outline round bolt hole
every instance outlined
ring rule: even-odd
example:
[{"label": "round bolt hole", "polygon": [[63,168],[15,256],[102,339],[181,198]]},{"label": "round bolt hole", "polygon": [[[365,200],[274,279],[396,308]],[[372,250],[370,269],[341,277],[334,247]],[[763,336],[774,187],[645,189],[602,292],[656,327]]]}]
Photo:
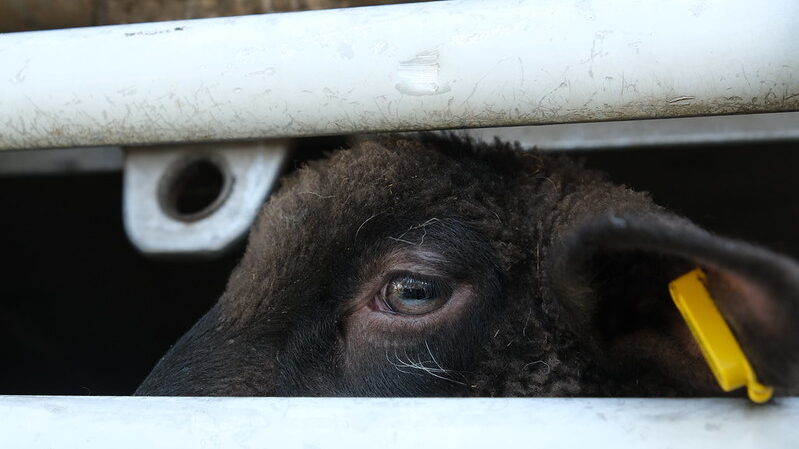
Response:
[{"label": "round bolt hole", "polygon": [[230,193],[232,182],[231,176],[224,161],[220,158],[208,155],[192,156],[177,161],[166,170],[159,183],[158,190],[158,197],[162,210],[168,215],[180,221],[189,222],[197,221],[210,215],[222,205]]}]

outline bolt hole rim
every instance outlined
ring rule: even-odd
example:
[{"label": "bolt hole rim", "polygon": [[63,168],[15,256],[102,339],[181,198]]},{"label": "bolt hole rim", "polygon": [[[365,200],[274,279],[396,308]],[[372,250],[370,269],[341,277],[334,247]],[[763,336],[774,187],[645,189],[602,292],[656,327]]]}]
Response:
[{"label": "bolt hole rim", "polygon": [[[170,164],[161,176],[157,189],[157,197],[160,208],[166,215],[175,220],[186,223],[193,223],[209,217],[219,210],[229,197],[232,191],[233,183],[233,176],[225,159],[215,154],[195,154],[182,157]],[[207,189],[211,192],[191,192],[192,188],[199,187]],[[203,181],[212,183],[212,186],[204,185]]]}]

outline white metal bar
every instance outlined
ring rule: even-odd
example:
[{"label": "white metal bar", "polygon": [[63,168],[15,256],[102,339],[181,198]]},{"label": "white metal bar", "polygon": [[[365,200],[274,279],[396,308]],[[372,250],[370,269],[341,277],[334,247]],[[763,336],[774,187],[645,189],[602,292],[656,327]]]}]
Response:
[{"label": "white metal bar", "polygon": [[789,141],[799,141],[799,112],[782,112],[774,113],[642,120],[588,123],[571,123],[523,127],[481,128],[466,131],[467,134],[479,140],[492,141],[495,137],[505,141],[516,141],[526,148],[535,147],[542,150],[561,151],[584,150],[619,149],[651,147],[766,142]]},{"label": "white metal bar", "polygon": [[647,448],[701,447],[705,449],[768,448],[799,447],[799,398],[785,398],[763,406],[755,406],[741,399],[495,399],[207,398],[80,397],[7,397],[0,397],[0,446],[4,448],[171,448],[302,448],[315,447],[338,448],[490,448],[513,447],[572,448],[580,447]]},{"label": "white metal bar", "polygon": [[0,35],[0,149],[296,136],[371,131],[452,128],[799,110],[799,2],[792,0],[751,1],[659,0],[592,0],[565,2],[558,0],[501,0],[441,2],[22,33]]},{"label": "white metal bar", "polygon": [[[588,123],[572,123],[531,126],[486,128],[479,128],[465,131],[471,136],[480,140],[491,141],[496,137],[506,141],[518,141],[525,148],[535,147],[542,150],[563,151],[638,148],[642,147],[767,142],[799,140],[799,112],[783,112],[739,115]],[[118,147],[76,147],[72,148],[44,149],[35,151],[0,151],[0,176],[118,171],[122,169],[122,150]]]}]

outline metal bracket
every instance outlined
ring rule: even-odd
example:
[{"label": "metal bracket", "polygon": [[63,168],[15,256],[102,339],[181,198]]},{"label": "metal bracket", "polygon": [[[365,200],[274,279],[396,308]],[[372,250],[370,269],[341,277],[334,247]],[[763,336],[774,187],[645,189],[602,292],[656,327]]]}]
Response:
[{"label": "metal bracket", "polygon": [[198,145],[183,145],[131,148],[125,148],[123,192],[123,213],[125,229],[132,243],[144,254],[158,256],[210,256],[223,252],[246,234],[256,216],[257,212],[275,184],[288,154],[288,146],[286,141],[271,142],[234,142]]}]

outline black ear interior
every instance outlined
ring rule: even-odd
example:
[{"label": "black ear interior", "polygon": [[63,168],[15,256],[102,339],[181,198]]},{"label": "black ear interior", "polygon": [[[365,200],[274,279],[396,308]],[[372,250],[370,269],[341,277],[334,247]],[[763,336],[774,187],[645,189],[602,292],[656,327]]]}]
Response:
[{"label": "black ear interior", "polygon": [[553,252],[550,283],[562,310],[562,324],[585,342],[599,364],[621,376],[641,376],[655,374],[678,385],[691,384],[696,392],[710,391],[714,384],[696,343],[670,297],[668,286],[671,281],[697,267],[707,271],[707,288],[760,379],[786,392],[799,391],[799,334],[795,323],[799,321],[799,266],[788,258],[758,247],[710,234],[684,219],[663,213],[596,216],[569,231]]},{"label": "black ear interior", "polygon": [[581,263],[572,266],[575,283],[585,282],[579,298],[580,304],[567,305],[566,321],[573,332],[581,338],[594,355],[596,362],[622,386],[611,390],[612,395],[661,394],[687,395],[694,394],[712,394],[716,388],[685,323],[670,296],[668,286],[670,282],[696,267],[695,262],[682,257],[646,250],[595,247],[590,255]]},{"label": "black ear interior", "polygon": [[637,250],[621,251],[599,251],[588,260],[584,268],[585,272],[590,274],[591,290],[595,292],[597,299],[594,309],[592,319],[605,344],[620,336],[627,335],[645,327],[664,334],[671,332],[679,313],[669,295],[668,284],[673,280],[693,268],[693,264],[685,259]]}]

